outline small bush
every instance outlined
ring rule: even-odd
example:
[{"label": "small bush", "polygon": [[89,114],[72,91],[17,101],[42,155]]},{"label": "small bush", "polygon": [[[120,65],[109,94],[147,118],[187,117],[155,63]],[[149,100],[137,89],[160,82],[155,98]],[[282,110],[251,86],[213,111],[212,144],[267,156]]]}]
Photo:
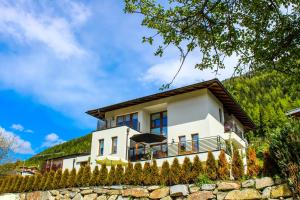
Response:
[{"label": "small bush", "polygon": [[198,178],[199,175],[204,173],[203,167],[201,162],[198,156],[199,155],[196,155],[193,160],[193,163],[191,175],[193,177],[193,181],[196,182]]},{"label": "small bush", "polygon": [[18,176],[14,175],[12,178],[12,181],[10,185],[9,186],[8,190],[9,192],[13,192],[14,188],[15,185],[17,180]]},{"label": "small bush", "polygon": [[3,191],[4,183],[5,179],[0,179],[0,195]]},{"label": "small bush", "polygon": [[177,184],[181,183],[180,182],[181,167],[177,158],[174,158],[173,162],[170,169],[170,183],[174,185]]},{"label": "small bush", "polygon": [[185,183],[186,184],[191,183],[193,179],[192,174],[192,168],[193,166],[189,158],[185,156],[184,161],[182,165],[181,176],[180,174],[181,179],[181,183]]},{"label": "small bush", "polygon": [[65,169],[62,175],[62,177],[59,183],[59,188],[68,188],[69,187],[68,182],[69,174],[69,170],[67,169]]},{"label": "small bush", "polygon": [[54,178],[52,184],[52,189],[58,189],[60,188],[60,184],[62,176],[62,169],[58,169],[55,173]]},{"label": "small bush", "polygon": [[226,157],[225,152],[222,150],[221,150],[218,161],[218,171],[217,169],[218,174],[218,178],[221,180],[228,180],[230,175],[229,167]]},{"label": "small bush", "polygon": [[80,169],[79,169],[77,174],[76,175],[75,183],[77,187],[79,187],[83,186],[82,180],[84,179],[82,179],[83,175],[84,168],[85,167],[81,166]]},{"label": "small bush", "polygon": [[256,177],[258,175],[259,171],[259,167],[257,163],[256,152],[254,148],[253,147],[249,147],[247,153],[247,175],[251,177]]},{"label": "small bush", "polygon": [[215,182],[209,178],[208,175],[204,174],[200,174],[197,178],[197,180],[196,184],[199,186],[201,186],[203,184],[211,184]]},{"label": "small bush", "polygon": [[26,186],[29,179],[29,176],[25,176],[22,180],[19,191],[21,192],[25,192],[26,190]]},{"label": "small bush", "polygon": [[33,186],[35,178],[34,176],[30,176],[27,183],[26,184],[25,191],[28,192],[33,191],[34,190]]},{"label": "small bush", "polygon": [[105,185],[107,184],[108,174],[108,170],[106,166],[106,164],[102,164],[101,167],[99,177],[99,184],[101,185]]},{"label": "small bush", "polygon": [[121,164],[117,164],[115,175],[116,184],[123,184],[124,176],[124,169],[122,165]]},{"label": "small bush", "polygon": [[239,180],[243,177],[244,173],[244,169],[242,160],[241,156],[239,152],[235,147],[233,151],[232,166],[232,176],[233,176],[235,180]]},{"label": "small bush", "polygon": [[40,184],[41,180],[42,182],[42,175],[39,173],[34,176],[33,190],[35,191],[40,190],[40,186],[39,188]]},{"label": "small bush", "polygon": [[109,185],[114,185],[116,182],[115,170],[116,172],[115,167],[116,166],[112,165],[108,174],[108,178],[107,183]]},{"label": "small bush", "polygon": [[90,165],[86,165],[83,170],[82,182],[82,186],[89,186],[90,181],[91,177],[91,170]]},{"label": "small bush", "polygon": [[170,185],[170,167],[168,161],[164,161],[162,165],[162,168],[160,172],[160,184],[167,186]]},{"label": "small bush", "polygon": [[150,164],[149,162],[145,162],[143,169],[142,176],[143,184],[146,185],[150,185],[152,183],[151,178],[152,180],[151,173],[151,169]]},{"label": "small bush", "polygon": [[206,165],[206,172],[208,177],[212,180],[216,180],[217,178],[217,169],[216,162],[214,156],[211,151],[209,151],[207,156]]},{"label": "small bush", "polygon": [[49,174],[49,172],[47,172],[43,174],[41,181],[39,185],[39,190],[44,190],[46,182],[48,178]]},{"label": "small bush", "polygon": [[[10,185],[12,184],[12,177],[8,177],[7,179],[7,183],[6,183],[4,188],[4,192],[9,192]],[[25,185],[25,187],[26,187],[26,186]]]},{"label": "small bush", "polygon": [[143,172],[141,163],[137,163],[134,165],[133,176],[133,180],[135,181],[133,181],[135,185],[141,185],[142,183],[142,174]]},{"label": "small bush", "polygon": [[155,159],[152,161],[151,170],[151,176],[152,178],[151,183],[152,185],[156,185],[159,184],[160,179],[159,174],[159,169],[158,169],[156,160]]},{"label": "small bush", "polygon": [[77,169],[73,168],[70,173],[67,183],[68,187],[72,187],[76,186],[76,182],[73,180],[76,180],[77,175],[76,170]]},{"label": "small bush", "polygon": [[130,161],[125,169],[124,180],[124,184],[130,185],[134,184],[133,177],[133,172],[134,174],[133,169],[134,171],[133,166],[133,165]]},{"label": "small bush", "polygon": [[53,182],[55,174],[56,173],[52,170],[51,170],[48,175],[44,188],[44,190],[49,190],[54,189],[51,187],[53,187],[52,183],[53,185]]},{"label": "small bush", "polygon": [[95,166],[94,171],[93,169],[92,177],[90,181],[90,185],[93,186],[95,186],[99,184],[99,178],[100,172],[98,166]]}]

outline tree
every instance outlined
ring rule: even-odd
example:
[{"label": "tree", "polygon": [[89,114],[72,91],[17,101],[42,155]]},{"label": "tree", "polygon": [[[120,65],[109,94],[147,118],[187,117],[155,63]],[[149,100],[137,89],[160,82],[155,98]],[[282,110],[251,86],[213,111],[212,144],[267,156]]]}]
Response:
[{"label": "tree", "polygon": [[214,156],[211,151],[209,151],[207,156],[206,165],[206,172],[208,176],[211,180],[216,180],[217,178],[217,169],[216,162]]},{"label": "tree", "polygon": [[6,183],[4,188],[4,192],[9,192],[10,185],[12,184],[12,180],[13,181],[11,176],[7,178],[7,183]]},{"label": "tree", "polygon": [[46,182],[48,178],[49,174],[49,172],[45,172],[47,173],[44,173],[40,182],[39,186],[39,190],[44,190]]},{"label": "tree", "polygon": [[124,169],[122,165],[121,164],[117,164],[115,176],[116,180],[116,184],[121,185],[119,184],[123,184],[124,176]]},{"label": "tree", "polygon": [[34,176],[30,176],[28,179],[28,182],[26,183],[25,190],[26,192],[33,191],[34,190],[33,186],[35,178]]},{"label": "tree", "polygon": [[84,168],[83,172],[82,181],[82,186],[89,186],[89,183],[91,179],[91,169],[89,165],[86,165]]},{"label": "tree", "polygon": [[230,175],[228,162],[227,161],[226,156],[224,150],[221,150],[218,161],[218,170],[217,168],[218,175],[218,179],[223,180],[228,180]]},{"label": "tree", "polygon": [[134,170],[133,169],[133,165],[130,161],[125,169],[124,178],[124,184],[129,185],[130,185],[134,184],[133,177]]},{"label": "tree", "polygon": [[107,183],[108,175],[108,171],[106,165],[107,164],[102,164],[101,166],[99,178],[99,184],[102,185],[106,185]]},{"label": "tree", "polygon": [[76,170],[77,169],[73,168],[70,173],[67,183],[68,187],[72,187],[76,186],[76,181],[73,180],[76,180],[77,175]]},{"label": "tree", "polygon": [[[2,128],[0,126],[0,163],[5,163],[5,160],[8,158],[9,154],[9,150],[10,151],[13,144],[15,140],[14,136],[12,136],[6,133],[6,131]],[[4,172],[1,167],[1,174],[5,173]],[[6,170],[5,172],[7,172]]]},{"label": "tree", "polygon": [[[15,183],[13,185],[12,192],[18,192],[20,186],[22,181],[22,176],[18,175],[16,177]],[[0,185],[1,187],[1,183]]]},{"label": "tree", "polygon": [[100,173],[98,166],[95,166],[94,171],[93,169],[92,177],[90,181],[90,185],[93,186],[94,186],[98,185],[99,181],[99,177]]},{"label": "tree", "polygon": [[41,182],[43,178],[41,174],[39,173],[38,173],[34,176],[34,180],[33,187],[32,187],[34,191],[40,190],[40,186],[39,188]]},{"label": "tree", "polygon": [[14,192],[14,187],[17,181],[18,177],[19,176],[15,175],[12,177],[12,181],[10,185],[9,186],[8,191],[10,192]]},{"label": "tree", "polygon": [[187,184],[191,183],[193,179],[192,174],[192,166],[193,166],[189,158],[187,157],[185,157],[182,165],[181,176],[181,182]]},{"label": "tree", "polygon": [[116,182],[115,170],[115,166],[113,165],[112,165],[108,174],[108,176],[107,181],[108,185],[114,185]]},{"label": "tree", "polygon": [[26,187],[29,177],[30,176],[25,176],[22,180],[19,190],[19,192],[25,192],[26,191]]},{"label": "tree", "polygon": [[[0,195],[2,193],[2,189],[4,186],[3,182],[4,184],[5,179],[1,179],[0,182]],[[2,185],[3,184],[3,187]]]},{"label": "tree", "polygon": [[235,68],[238,72],[246,67],[257,71],[276,70],[295,77],[298,81],[300,76],[299,58],[300,58],[298,34],[300,32],[299,23],[300,14],[298,10],[300,2],[291,0],[281,1],[257,1],[250,3],[246,0],[238,1],[231,0],[227,1],[217,1],[213,0],[199,1],[185,1],[175,0],[165,4],[161,4],[159,0],[125,0],[125,12],[130,13],[138,13],[143,16],[142,25],[154,30],[156,33],[151,36],[144,37],[142,41],[152,44],[156,36],[161,36],[162,40],[162,44],[160,44],[154,55],[162,56],[167,46],[174,46],[179,50],[182,63],[191,51],[200,51],[202,60],[194,67],[201,69],[213,69],[217,70],[224,67],[224,59],[234,55],[238,56],[238,62]]},{"label": "tree", "polygon": [[191,171],[192,175],[191,176],[193,177],[193,181],[196,182],[198,178],[199,174],[203,173],[204,172],[202,164],[198,156],[199,155],[196,155],[193,160],[192,173]]},{"label": "tree", "polygon": [[244,171],[243,162],[240,154],[238,150],[239,149],[234,148],[233,152],[232,165],[232,176],[233,176],[235,180],[240,180],[242,177],[244,173]]},{"label": "tree", "polygon": [[159,173],[159,171],[156,160],[155,159],[152,161],[151,170],[151,175],[152,179],[151,184],[155,185],[159,184],[160,180]]},{"label": "tree", "polygon": [[247,174],[251,177],[256,177],[258,175],[259,171],[259,167],[257,163],[256,153],[255,149],[251,146],[248,148],[247,155]]},{"label": "tree", "polygon": [[160,174],[160,182],[161,184],[166,186],[170,185],[170,168],[169,163],[168,161],[164,161],[162,165],[162,168]]},{"label": "tree", "polygon": [[146,185],[150,185],[152,181],[151,173],[151,169],[150,164],[149,162],[145,162],[143,169],[142,176],[143,184]]},{"label": "tree", "polygon": [[135,185],[141,185],[143,180],[142,179],[143,170],[142,167],[141,163],[137,163],[134,165],[133,176],[133,181]]},{"label": "tree", "polygon": [[59,188],[68,188],[69,187],[68,182],[69,174],[69,170],[67,169],[65,169],[62,175],[62,177],[59,183]]},{"label": "tree", "polygon": [[60,184],[62,177],[62,169],[58,169],[55,173],[54,178],[52,184],[52,189],[58,189],[60,188]]},{"label": "tree", "polygon": [[81,187],[83,185],[82,180],[84,167],[85,166],[81,166],[79,169],[77,174],[76,175],[75,184],[77,187]]},{"label": "tree", "polygon": [[45,190],[49,190],[54,189],[52,187],[54,186],[52,185],[53,183],[54,178],[55,174],[56,173],[52,170],[50,170],[50,172],[48,174],[47,181],[46,179],[45,185],[43,189]]},{"label": "tree", "polygon": [[177,184],[181,183],[180,182],[180,179],[181,167],[177,158],[174,158],[173,162],[170,169],[170,183],[174,185]]}]

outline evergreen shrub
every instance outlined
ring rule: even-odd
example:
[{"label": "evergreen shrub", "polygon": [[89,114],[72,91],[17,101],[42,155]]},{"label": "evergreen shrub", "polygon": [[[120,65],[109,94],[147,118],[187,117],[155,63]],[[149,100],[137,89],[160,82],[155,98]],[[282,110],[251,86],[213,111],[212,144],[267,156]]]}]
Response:
[{"label": "evergreen shrub", "polygon": [[34,177],[33,187],[32,187],[34,191],[36,191],[40,190],[40,186],[39,188],[40,183],[42,180],[42,175],[39,173],[37,173]]},{"label": "evergreen shrub", "polygon": [[91,178],[91,170],[90,165],[86,165],[83,169],[82,184],[82,186],[89,186],[89,185]]},{"label": "evergreen shrub", "polygon": [[159,184],[160,180],[159,173],[159,171],[156,160],[155,159],[152,161],[151,170],[151,178],[152,176],[151,183],[152,185],[156,185]]},{"label": "evergreen shrub", "polygon": [[229,166],[228,162],[226,158],[226,154],[225,154],[224,150],[221,150],[218,161],[218,170],[217,168],[218,175],[218,179],[223,180],[228,180],[230,175]]},{"label": "evergreen shrub", "polygon": [[193,167],[192,163],[188,157],[185,157],[182,165],[181,173],[180,177],[181,179],[181,183],[187,184],[192,182],[193,179],[192,174],[192,167]]},{"label": "evergreen shrub", "polygon": [[60,188],[60,184],[62,176],[62,169],[58,169],[55,173],[54,178],[52,184],[52,189],[58,189]]},{"label": "evergreen shrub", "polygon": [[175,185],[180,183],[181,167],[177,158],[174,158],[173,162],[170,168],[170,184]]},{"label": "evergreen shrub", "polygon": [[76,173],[75,185],[78,187],[84,186],[83,185],[82,179],[83,181],[83,176],[84,166],[81,166],[79,169],[77,175]]},{"label": "evergreen shrub", "polygon": [[250,146],[247,151],[247,175],[251,177],[257,177],[257,176],[259,172],[259,167],[257,163],[256,151],[255,150],[252,146]]},{"label": "evergreen shrub", "polygon": [[128,185],[132,185],[134,184],[133,177],[134,170],[133,168],[133,164],[130,162],[129,162],[125,169],[124,178],[124,184]]},{"label": "evergreen shrub", "polygon": [[26,184],[25,191],[28,192],[33,191],[34,190],[33,186],[35,178],[34,176],[30,176],[28,179],[28,182]]},{"label": "evergreen shrub", "polygon": [[92,177],[90,181],[90,185],[93,186],[95,186],[99,184],[99,178],[100,172],[98,166],[95,166],[94,171],[93,169]]},{"label": "evergreen shrub", "polygon": [[152,180],[151,173],[151,167],[149,162],[145,162],[144,165],[142,175],[143,184],[146,185],[150,185],[152,183],[151,178]]},{"label": "evergreen shrub", "polygon": [[197,180],[199,175],[204,173],[203,167],[198,155],[196,155],[193,160],[193,163],[191,175],[193,177],[193,181],[196,182]]},{"label": "evergreen shrub", "polygon": [[160,173],[160,184],[167,186],[170,185],[170,168],[169,163],[168,161],[164,161],[162,165],[162,167]]},{"label": "evergreen shrub", "polygon": [[39,190],[44,190],[46,182],[48,178],[49,174],[49,172],[45,172],[42,177],[41,181],[39,185]]},{"label": "evergreen shrub", "polygon": [[217,178],[217,169],[216,162],[214,156],[211,151],[209,151],[207,156],[206,165],[206,172],[208,177],[212,180],[216,180]]},{"label": "evergreen shrub", "polygon": [[107,184],[108,174],[108,170],[106,166],[106,164],[102,164],[101,166],[99,178],[99,184],[101,185],[105,185]]},{"label": "evergreen shrub", "polygon": [[135,181],[133,181],[135,185],[141,185],[142,183],[142,177],[143,171],[141,163],[137,163],[134,165],[133,176],[133,180]]},{"label": "evergreen shrub", "polygon": [[44,190],[49,190],[53,189],[53,184],[52,186],[54,178],[55,174],[56,173],[52,170],[50,170],[50,173],[49,171],[48,175],[44,188]]},{"label": "evergreen shrub", "polygon": [[116,182],[116,178],[115,174],[116,172],[115,167],[116,166],[112,165],[109,171],[108,176],[107,184],[110,185],[114,185]]},{"label": "evergreen shrub", "polygon": [[69,174],[69,170],[67,169],[65,169],[62,175],[62,177],[59,183],[59,188],[68,188],[69,187],[68,182]]},{"label": "evergreen shrub", "polygon": [[67,183],[68,187],[75,187],[76,186],[76,182],[75,182],[77,175],[76,169],[74,168],[73,168],[70,173]]},{"label": "evergreen shrub", "polygon": [[239,180],[243,177],[244,173],[244,171],[243,162],[240,154],[238,150],[239,149],[234,148],[233,152],[232,165],[232,176],[233,176],[235,180]]},{"label": "evergreen shrub", "polygon": [[123,164],[117,164],[115,175],[115,180],[116,184],[117,184],[119,185],[125,183],[123,182],[124,178],[124,169],[122,165]]}]

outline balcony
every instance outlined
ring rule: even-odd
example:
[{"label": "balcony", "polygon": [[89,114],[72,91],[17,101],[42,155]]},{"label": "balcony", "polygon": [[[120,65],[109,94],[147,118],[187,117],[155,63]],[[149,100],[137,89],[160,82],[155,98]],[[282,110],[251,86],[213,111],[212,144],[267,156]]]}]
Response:
[{"label": "balcony", "polygon": [[98,120],[97,125],[97,131],[98,131],[114,128],[124,126],[126,126],[133,129],[137,131],[140,131],[140,122],[136,120],[137,121],[133,121],[129,123],[125,122],[123,123],[119,123],[119,124],[114,121],[104,121]]},{"label": "balcony", "polygon": [[225,122],[224,125],[225,138],[223,139],[227,140],[231,139],[236,145],[240,147],[244,147],[247,146],[247,141],[244,137],[244,135],[243,133],[232,120]]},{"label": "balcony", "polygon": [[129,148],[128,156],[128,160],[133,162],[138,161],[150,160],[152,157],[156,159],[171,157],[187,155],[202,153],[205,153],[209,151],[217,151],[222,149],[226,151],[226,147],[225,140],[219,136],[209,137],[193,141],[178,142],[170,143],[150,144],[149,146],[145,146],[133,147]]}]

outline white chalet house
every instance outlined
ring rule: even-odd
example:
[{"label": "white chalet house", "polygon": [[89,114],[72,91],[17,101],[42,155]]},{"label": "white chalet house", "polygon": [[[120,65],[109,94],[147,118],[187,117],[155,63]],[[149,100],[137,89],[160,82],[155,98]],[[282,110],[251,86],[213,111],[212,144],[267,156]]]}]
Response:
[{"label": "white chalet house", "polygon": [[197,154],[202,161],[206,160],[207,152],[212,151],[216,159],[223,148],[228,154],[229,148],[226,149],[226,141],[230,144],[235,143],[244,153],[247,143],[244,137],[245,132],[254,129],[255,125],[218,79],[211,80],[163,92],[104,107],[87,111],[88,114],[98,119],[97,130],[93,132],[90,158],[91,166],[96,166],[96,160],[111,159],[134,162],[144,162],[154,158],[160,167],[165,159],[171,163],[176,156],[181,163],[186,155],[191,159]]}]

